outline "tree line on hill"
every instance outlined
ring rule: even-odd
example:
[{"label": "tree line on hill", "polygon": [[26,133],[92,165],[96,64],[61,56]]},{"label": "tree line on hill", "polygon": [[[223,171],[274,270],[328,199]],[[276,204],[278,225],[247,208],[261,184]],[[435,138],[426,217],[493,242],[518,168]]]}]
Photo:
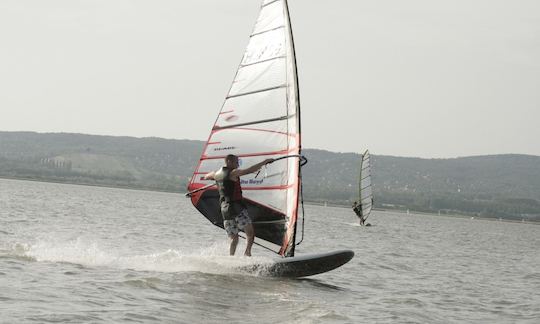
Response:
[{"label": "tree line on hill", "polygon": [[[86,135],[82,134],[17,132],[0,132],[0,177],[16,178],[179,192],[184,192],[203,148],[203,141]],[[372,179],[376,208],[397,209],[435,213],[448,213],[532,220],[540,220],[540,157],[527,155],[498,155],[467,157],[448,159],[428,159],[372,155]],[[303,169],[303,188],[305,201],[343,205],[350,206],[357,198],[360,154],[351,153],[338,153],[314,149],[306,149],[302,152],[310,161]]]}]

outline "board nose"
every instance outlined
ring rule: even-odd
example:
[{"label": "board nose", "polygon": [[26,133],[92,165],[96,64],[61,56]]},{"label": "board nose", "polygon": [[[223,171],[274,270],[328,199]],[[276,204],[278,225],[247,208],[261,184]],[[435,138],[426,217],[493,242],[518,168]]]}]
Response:
[{"label": "board nose", "polygon": [[351,250],[341,250],[343,251],[339,251],[342,259],[343,263],[345,263],[351,260],[354,256],[355,255],[353,251]]}]

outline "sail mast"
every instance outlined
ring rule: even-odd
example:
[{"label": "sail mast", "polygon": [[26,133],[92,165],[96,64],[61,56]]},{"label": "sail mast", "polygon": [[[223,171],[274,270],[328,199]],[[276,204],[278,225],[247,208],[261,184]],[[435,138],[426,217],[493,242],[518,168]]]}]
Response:
[{"label": "sail mast", "polygon": [[[296,56],[292,26],[289,13],[288,0],[284,0],[284,8],[287,20],[289,37],[290,37],[290,45],[291,55],[290,57],[294,72],[293,75],[293,81],[295,89],[295,96],[296,102],[295,100],[297,118],[298,126],[298,132],[301,136],[301,118],[300,101],[299,85]],[[299,151],[299,155],[302,149],[301,142],[301,137],[298,143]]]},{"label": "sail mast", "polygon": [[[285,18],[286,32],[288,37],[287,46],[287,60],[289,61],[287,65],[291,67],[290,71],[287,71],[287,79],[292,78],[292,80],[288,80],[289,86],[287,90],[289,92],[287,96],[288,100],[287,105],[293,104],[295,111],[295,118],[297,137],[296,143],[297,149],[297,154],[301,155],[301,117],[300,104],[299,87],[297,65],[294,40],[291,21],[289,11],[288,0],[283,0],[283,7]],[[296,193],[294,204],[294,212],[292,213],[290,221],[294,222],[293,226],[290,227],[292,234],[285,250],[281,251],[284,256],[290,257],[294,256],[296,244],[296,238],[298,214],[298,207],[301,195],[301,173],[300,160],[297,160],[298,165],[296,167],[298,167],[295,191]],[[292,104],[290,101],[291,99],[295,101]]]}]

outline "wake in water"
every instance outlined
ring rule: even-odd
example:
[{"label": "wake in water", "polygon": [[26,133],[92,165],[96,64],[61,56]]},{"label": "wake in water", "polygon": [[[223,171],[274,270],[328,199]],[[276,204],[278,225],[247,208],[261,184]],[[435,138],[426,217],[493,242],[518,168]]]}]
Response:
[{"label": "wake in water", "polygon": [[350,226],[361,227],[362,227],[358,222],[352,223],[346,222],[342,222],[342,224]]},{"label": "wake in water", "polygon": [[[185,253],[175,249],[169,249],[149,254],[139,255],[123,255],[113,250],[101,248],[97,243],[89,243],[79,238],[75,240],[64,242],[55,242],[41,241],[34,244],[18,243],[11,244],[1,249],[0,253],[4,256],[20,258],[32,261],[43,262],[70,263],[88,267],[106,267],[118,269],[126,269],[138,271],[169,272],[198,272],[214,274],[242,274],[257,275],[263,273],[266,267],[272,263],[272,259],[268,257],[246,257],[240,256],[232,257],[222,253],[228,250],[225,243],[215,243],[208,247],[189,253]],[[257,272],[244,272],[239,269],[247,269],[256,264],[259,265]]]}]

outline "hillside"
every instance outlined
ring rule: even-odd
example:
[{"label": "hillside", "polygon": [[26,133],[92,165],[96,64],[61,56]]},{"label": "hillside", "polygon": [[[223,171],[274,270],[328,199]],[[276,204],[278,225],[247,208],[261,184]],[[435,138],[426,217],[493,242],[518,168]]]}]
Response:
[{"label": "hillside", "polygon": [[[0,177],[6,177],[75,183],[183,192],[200,155],[203,145],[201,141],[85,135],[81,134],[16,132],[0,132]],[[500,155],[467,157],[451,159],[427,159],[372,155],[375,207],[406,209],[428,212],[459,213],[492,217],[540,219],[540,157],[524,155]],[[303,169],[304,181],[304,198],[308,201],[350,205],[357,193],[359,155],[352,153],[337,153],[321,150],[307,149],[303,151],[310,163]]]}]

